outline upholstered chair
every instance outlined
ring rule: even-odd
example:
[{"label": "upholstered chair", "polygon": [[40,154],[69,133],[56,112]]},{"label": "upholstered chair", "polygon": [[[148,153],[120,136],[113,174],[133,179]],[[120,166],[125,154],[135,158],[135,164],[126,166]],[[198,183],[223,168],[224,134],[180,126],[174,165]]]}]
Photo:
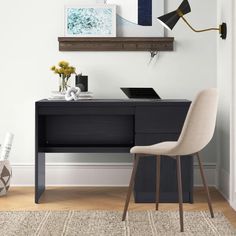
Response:
[{"label": "upholstered chair", "polygon": [[156,156],[156,211],[158,207],[160,195],[160,167],[161,157],[164,158],[168,156],[176,159],[177,165],[177,178],[178,190],[179,204],[180,226],[181,233],[184,231],[183,214],[182,180],[181,177],[181,156],[188,155],[197,157],[203,183],[207,196],[208,205],[212,219],[214,216],[210,196],[199,153],[210,141],[213,136],[216,122],[218,99],[218,93],[217,89],[211,88],[212,89],[207,89],[200,92],[191,104],[180,135],[177,141],[169,141],[147,146],[134,146],[130,151],[134,156],[134,163],[125,205],[122,220],[125,220],[131,194],[134,184],[135,176],[140,157],[141,158],[152,155]]}]

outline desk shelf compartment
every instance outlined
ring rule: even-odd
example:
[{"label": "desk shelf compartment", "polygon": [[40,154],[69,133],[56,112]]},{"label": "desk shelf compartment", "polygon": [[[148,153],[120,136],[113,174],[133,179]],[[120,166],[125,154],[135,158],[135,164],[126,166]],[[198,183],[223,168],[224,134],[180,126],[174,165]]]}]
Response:
[{"label": "desk shelf compartment", "polygon": [[132,115],[123,115],[119,116],[111,115],[73,115],[75,116],[63,115],[59,116],[53,115],[48,116],[40,116],[39,121],[43,123],[44,130],[39,130],[39,150],[43,152],[111,152],[109,151],[118,152],[127,152],[134,144],[134,139],[133,135],[134,131],[134,119]]}]

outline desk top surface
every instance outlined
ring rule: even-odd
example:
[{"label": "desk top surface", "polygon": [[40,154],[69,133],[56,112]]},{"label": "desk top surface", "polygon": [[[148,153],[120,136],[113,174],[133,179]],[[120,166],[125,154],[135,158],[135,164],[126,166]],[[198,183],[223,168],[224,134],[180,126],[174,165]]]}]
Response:
[{"label": "desk top surface", "polygon": [[49,106],[54,105],[73,105],[77,104],[96,105],[102,104],[101,105],[144,105],[153,104],[151,105],[158,104],[189,104],[191,101],[184,99],[82,99],[75,101],[56,100],[52,100],[44,99],[36,102],[36,104],[41,105]]}]

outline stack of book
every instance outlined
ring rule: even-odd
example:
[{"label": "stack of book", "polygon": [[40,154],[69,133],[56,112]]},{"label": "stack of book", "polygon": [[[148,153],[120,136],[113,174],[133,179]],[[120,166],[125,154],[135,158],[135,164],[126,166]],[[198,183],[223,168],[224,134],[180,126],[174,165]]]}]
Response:
[{"label": "stack of book", "polygon": [[89,92],[81,92],[79,95],[79,99],[92,99],[93,97],[93,93],[88,91]]},{"label": "stack of book", "polygon": [[[51,95],[48,99],[49,100],[65,100],[65,94],[66,92],[61,93],[63,92],[61,92],[53,91]],[[93,93],[91,92],[80,92],[79,96],[79,100],[82,99],[92,99],[93,97]]]}]

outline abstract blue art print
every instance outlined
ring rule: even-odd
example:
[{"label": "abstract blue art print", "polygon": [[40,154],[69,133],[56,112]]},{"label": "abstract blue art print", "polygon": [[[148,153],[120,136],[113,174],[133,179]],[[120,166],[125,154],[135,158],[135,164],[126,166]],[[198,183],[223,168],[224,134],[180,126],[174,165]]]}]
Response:
[{"label": "abstract blue art print", "polygon": [[116,37],[116,5],[103,4],[101,5],[92,5],[70,6],[65,6],[65,36],[78,37]]}]

